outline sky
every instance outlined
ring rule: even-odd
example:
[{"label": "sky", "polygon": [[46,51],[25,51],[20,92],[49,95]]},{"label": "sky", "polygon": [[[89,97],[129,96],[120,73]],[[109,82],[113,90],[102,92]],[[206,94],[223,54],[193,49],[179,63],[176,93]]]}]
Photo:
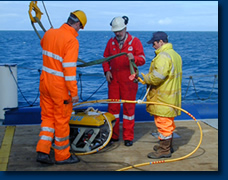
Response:
[{"label": "sky", "polygon": [[[110,22],[114,17],[126,15],[129,19],[129,22],[127,26],[128,31],[207,31],[218,31],[218,1],[43,1],[46,8],[52,24],[56,28],[60,27],[66,21],[71,11],[82,10],[87,14],[87,23],[84,31],[101,30],[107,31],[111,30]],[[30,1],[0,1],[0,30],[33,30],[28,13]],[[49,30],[50,26],[47,16],[44,9],[42,1],[38,1],[38,6],[43,13],[41,21],[45,28]],[[39,26],[36,22],[36,28],[40,30]],[[35,15],[34,10],[31,14]]]}]

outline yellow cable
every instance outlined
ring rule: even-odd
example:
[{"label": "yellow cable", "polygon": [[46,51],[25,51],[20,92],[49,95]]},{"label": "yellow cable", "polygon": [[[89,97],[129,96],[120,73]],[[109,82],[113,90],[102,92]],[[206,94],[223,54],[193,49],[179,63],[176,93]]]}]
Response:
[{"label": "yellow cable", "polygon": [[[135,168],[148,165],[164,163],[173,162],[185,159],[187,158],[196,152],[200,146],[201,145],[203,136],[202,129],[199,123],[194,116],[185,110],[179,107],[169,104],[154,102],[144,102],[140,100],[138,101],[125,100],[113,99],[104,99],[102,100],[98,100],[90,101],[79,103],[74,105],[74,107],[78,106],[82,104],[91,103],[128,103],[145,104],[152,104],[168,106],[176,109],[180,110],[188,115],[195,121],[196,121],[198,126],[200,130],[200,140],[196,148],[190,153],[186,155],[179,158],[165,160],[161,160],[149,162],[138,164],[130,166],[116,170],[117,171],[124,171],[128,170],[132,168]],[[105,147],[104,145],[103,147]]]},{"label": "yellow cable", "polygon": [[200,135],[200,140],[196,148],[190,153],[186,155],[179,158],[172,159],[166,160],[162,160],[150,162],[139,164],[135,164],[137,165],[130,166],[116,170],[117,171],[124,171],[128,170],[132,168],[135,168],[144,166],[148,165],[157,164],[164,163],[173,162],[185,159],[189,157],[197,151],[200,146],[200,145],[202,141],[203,134],[202,133],[202,129],[198,121],[197,123],[199,127],[201,136]]}]

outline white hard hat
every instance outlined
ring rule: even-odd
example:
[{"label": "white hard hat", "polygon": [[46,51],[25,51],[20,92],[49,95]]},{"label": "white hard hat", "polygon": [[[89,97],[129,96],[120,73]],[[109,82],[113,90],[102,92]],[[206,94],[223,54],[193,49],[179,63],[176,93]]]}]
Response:
[{"label": "white hard hat", "polygon": [[115,17],[110,24],[112,27],[112,31],[114,32],[123,30],[126,26],[127,27],[125,23],[125,19],[122,17]]}]

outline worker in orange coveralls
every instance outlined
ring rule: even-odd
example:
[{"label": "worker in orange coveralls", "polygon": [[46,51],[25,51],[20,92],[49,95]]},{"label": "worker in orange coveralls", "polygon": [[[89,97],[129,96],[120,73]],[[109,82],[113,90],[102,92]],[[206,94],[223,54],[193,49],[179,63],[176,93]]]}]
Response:
[{"label": "worker in orange coveralls", "polygon": [[[104,52],[104,57],[108,57],[123,52],[127,53],[127,56],[120,56],[115,58],[108,62],[103,62],[103,68],[106,78],[108,82],[108,95],[109,99],[114,99],[135,100],[138,87],[138,83],[134,81],[129,79],[129,77],[131,74],[130,69],[130,65],[129,61],[133,61],[137,66],[141,66],[145,64],[145,56],[142,45],[139,39],[129,34],[126,30],[127,29],[128,17],[124,16],[122,17],[115,17],[110,24],[112,26],[112,30],[115,34],[115,37],[109,39]],[[133,144],[134,135],[135,113],[135,103],[130,104],[126,103],[123,106],[123,138],[125,146],[132,146]],[[120,103],[111,103],[108,107],[108,111],[113,114],[116,118],[116,122],[113,129],[113,133],[112,137],[111,142],[118,141],[119,139],[119,125],[120,121],[119,117],[120,111]]]},{"label": "worker in orange coveralls", "polygon": [[[47,31],[41,41],[43,61],[42,73],[40,79],[40,95],[41,117],[42,121],[41,125],[40,138],[38,142],[36,150],[37,152],[37,161],[42,163],[53,164],[65,164],[76,163],[80,161],[78,157],[70,154],[69,136],[70,130],[69,123],[72,111],[73,104],[79,101],[76,77],[76,70],[79,48],[79,43],[76,38],[80,29],[83,29],[86,24],[87,20],[85,13],[80,10],[71,12],[66,24],[65,22],[59,29],[51,29]],[[54,142],[55,162],[50,156],[50,151],[52,144],[54,138]]]}]

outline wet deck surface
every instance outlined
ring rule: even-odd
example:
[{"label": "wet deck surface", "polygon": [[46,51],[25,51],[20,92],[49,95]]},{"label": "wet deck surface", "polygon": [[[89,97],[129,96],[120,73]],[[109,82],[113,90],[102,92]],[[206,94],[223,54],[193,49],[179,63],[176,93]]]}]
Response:
[{"label": "wet deck surface", "polygon": [[[136,123],[135,128],[135,137],[133,146],[129,147],[124,146],[124,142],[121,138],[119,142],[116,142],[110,146],[104,148],[100,152],[88,155],[79,156],[81,161],[75,164],[61,165],[46,165],[36,162],[36,146],[40,129],[39,125],[16,126],[14,134],[6,171],[113,171],[133,165],[144,163],[158,161],[156,160],[147,158],[147,154],[153,151],[153,146],[158,143],[158,139],[151,134],[156,132],[156,128],[154,122],[148,122],[146,123]],[[200,147],[194,154],[187,158],[182,160],[171,162],[148,165],[136,168],[129,169],[128,171],[218,171],[218,129],[211,126],[206,123],[200,121],[203,133],[203,139]],[[175,121],[176,127],[175,134],[177,135],[173,142],[173,146],[175,151],[170,158],[160,160],[176,159],[184,156],[190,153],[195,149],[199,142],[200,136],[200,131],[196,122],[192,120],[193,121]],[[6,126],[0,126],[0,144],[2,144],[6,130]],[[4,155],[0,153],[0,158]]]}]

